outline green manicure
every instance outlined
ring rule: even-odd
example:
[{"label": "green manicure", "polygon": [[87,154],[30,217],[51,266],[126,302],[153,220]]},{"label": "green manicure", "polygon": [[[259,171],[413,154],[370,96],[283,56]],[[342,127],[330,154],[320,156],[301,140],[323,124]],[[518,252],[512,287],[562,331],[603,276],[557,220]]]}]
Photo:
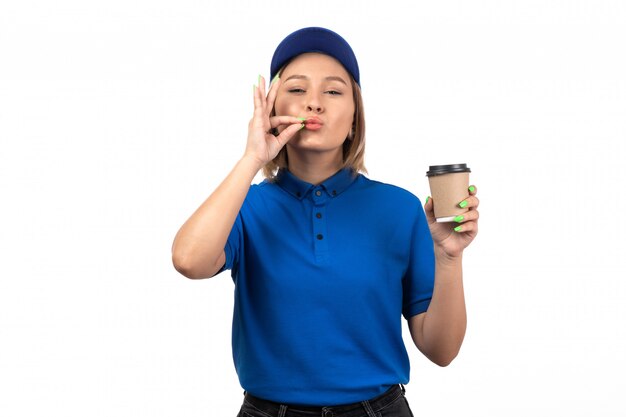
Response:
[{"label": "green manicure", "polygon": [[261,80],[261,76],[259,73],[258,78],[258,84],[260,87]]},{"label": "green manicure", "polygon": [[305,127],[305,124],[301,124],[300,128],[298,129],[300,130]]},{"label": "green manicure", "polygon": [[430,198],[430,196],[427,196],[425,202],[425,204],[427,204]]},{"label": "green manicure", "polygon": [[305,121],[306,119],[307,118],[301,117],[297,117],[298,120]]},{"label": "green manicure", "polygon": [[470,192],[474,192],[475,191],[475,187],[474,186],[470,186],[469,189]]},{"label": "green manicure", "polygon": [[459,207],[464,208],[468,205],[467,201],[465,200],[459,203]]},{"label": "green manicure", "polygon": [[271,80],[271,84],[275,83],[276,81],[280,79],[279,74],[276,74],[272,81]]},{"label": "green manicure", "polygon": [[454,228],[455,233],[456,232],[460,232],[462,230],[462,226],[458,226]]},{"label": "green manicure", "polygon": [[464,218],[464,216],[463,215],[460,215],[456,216],[453,220],[458,223],[460,223]]}]

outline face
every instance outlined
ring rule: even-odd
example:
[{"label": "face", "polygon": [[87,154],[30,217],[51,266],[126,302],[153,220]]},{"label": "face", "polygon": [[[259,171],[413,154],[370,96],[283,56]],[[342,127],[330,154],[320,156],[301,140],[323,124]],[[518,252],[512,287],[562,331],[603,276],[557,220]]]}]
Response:
[{"label": "face", "polygon": [[297,57],[286,66],[280,76],[282,82],[276,96],[275,105],[275,111],[277,115],[287,115],[308,118],[304,128],[297,133],[286,145],[295,149],[318,151],[333,151],[341,154],[343,143],[352,128],[355,110],[352,87],[350,81],[350,75],[338,61],[331,57],[320,53],[306,53]]}]

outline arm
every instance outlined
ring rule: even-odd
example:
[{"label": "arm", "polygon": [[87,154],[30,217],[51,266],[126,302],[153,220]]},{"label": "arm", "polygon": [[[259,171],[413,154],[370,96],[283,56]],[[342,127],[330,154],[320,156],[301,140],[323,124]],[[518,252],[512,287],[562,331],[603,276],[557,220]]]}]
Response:
[{"label": "arm", "polygon": [[[280,150],[303,125],[298,118],[290,116],[270,116],[280,83],[280,78],[271,84],[269,94],[265,97],[265,80],[259,76],[259,85],[253,88],[254,104],[254,113],[248,127],[248,136],[245,153],[229,174],[219,186],[182,226],[176,235],[172,247],[172,261],[176,270],[186,277],[194,279],[207,278],[216,274],[225,263],[224,247],[247,194],[252,180],[261,167],[274,158]],[[287,126],[277,137],[269,133],[271,128]]]},{"label": "arm", "polygon": [[478,210],[479,200],[475,197],[476,187],[471,186],[470,195],[467,199],[469,211],[465,213],[461,221],[452,225],[448,223],[436,223],[434,215],[432,198],[424,206],[434,244],[435,256],[435,280],[432,298],[428,310],[424,313],[411,317],[409,321],[409,327],[412,338],[418,349],[433,362],[441,366],[448,366],[459,352],[465,335],[467,319],[463,286],[462,267],[462,260],[463,250],[473,241],[478,231],[477,221],[479,216]]},{"label": "arm", "polygon": [[183,225],[175,236],[172,248],[172,259],[175,269],[185,276],[192,279],[207,278],[213,276],[221,268],[225,261],[224,248],[229,234],[246,196],[251,182],[260,168],[257,162],[250,158],[242,157],[237,163],[230,173],[218,187],[202,204]]},{"label": "arm", "polygon": [[462,258],[449,259],[446,255],[436,251],[435,272],[435,282],[432,299],[427,312],[411,317],[409,321],[409,327],[412,338],[418,349],[433,362],[440,366],[446,366],[458,355],[466,330],[466,312],[462,278]]}]

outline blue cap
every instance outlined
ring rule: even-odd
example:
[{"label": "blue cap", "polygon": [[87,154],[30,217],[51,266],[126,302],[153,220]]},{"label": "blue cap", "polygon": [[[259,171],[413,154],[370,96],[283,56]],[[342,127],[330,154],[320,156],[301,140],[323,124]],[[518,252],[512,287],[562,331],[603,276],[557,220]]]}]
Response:
[{"label": "blue cap", "polygon": [[291,59],[301,54],[309,52],[316,52],[325,54],[337,59],[360,86],[360,76],[359,69],[356,57],[352,49],[345,39],[331,30],[320,27],[308,27],[296,31],[287,36],[277,47],[272,58],[270,72],[272,80],[279,70]]}]

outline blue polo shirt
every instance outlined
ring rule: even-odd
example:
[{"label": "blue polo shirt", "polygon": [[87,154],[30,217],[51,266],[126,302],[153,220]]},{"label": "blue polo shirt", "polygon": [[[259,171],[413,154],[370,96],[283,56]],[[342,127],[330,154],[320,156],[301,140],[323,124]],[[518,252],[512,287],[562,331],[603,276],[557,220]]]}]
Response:
[{"label": "blue polo shirt", "polygon": [[318,186],[304,182],[283,168],[273,183],[267,180],[251,186],[225,245],[226,262],[222,270],[230,269],[235,285],[235,295],[232,340],[234,362],[242,388],[255,396],[280,403],[317,406],[353,403],[372,398],[383,393],[392,385],[409,381],[410,364],[402,337],[402,314],[406,319],[427,310],[432,295],[434,279],[434,258],[433,243],[422,206],[418,198],[404,189],[369,179],[346,168],[341,170]]}]

